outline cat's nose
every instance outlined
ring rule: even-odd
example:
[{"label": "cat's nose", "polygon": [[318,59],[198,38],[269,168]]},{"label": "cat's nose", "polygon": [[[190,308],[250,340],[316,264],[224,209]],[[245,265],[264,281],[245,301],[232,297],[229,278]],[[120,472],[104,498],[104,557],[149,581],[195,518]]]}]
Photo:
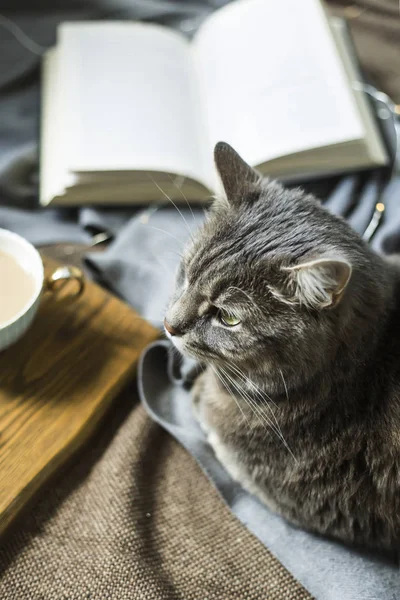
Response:
[{"label": "cat's nose", "polygon": [[170,325],[166,319],[165,317],[164,322],[164,326],[165,328],[171,336],[177,336],[181,335],[181,332],[177,329]]}]

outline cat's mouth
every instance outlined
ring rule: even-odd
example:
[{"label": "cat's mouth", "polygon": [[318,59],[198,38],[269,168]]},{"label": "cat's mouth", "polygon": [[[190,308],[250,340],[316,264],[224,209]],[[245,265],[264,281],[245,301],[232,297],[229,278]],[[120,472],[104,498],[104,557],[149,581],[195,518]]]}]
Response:
[{"label": "cat's mouth", "polygon": [[165,328],[165,333],[167,337],[181,354],[185,354],[186,352],[185,353],[184,343],[182,337],[172,336]]},{"label": "cat's mouth", "polygon": [[221,357],[211,350],[205,350],[201,348],[196,345],[191,344],[190,342],[186,342],[183,346],[181,353],[195,359],[211,361],[214,360],[221,360]]},{"label": "cat's mouth", "polygon": [[205,349],[201,348],[198,344],[193,344],[183,336],[179,335],[171,335],[170,331],[164,326],[164,331],[167,338],[171,341],[174,346],[182,355],[186,355],[192,358],[204,360],[220,360],[221,358],[218,354],[209,349]]}]

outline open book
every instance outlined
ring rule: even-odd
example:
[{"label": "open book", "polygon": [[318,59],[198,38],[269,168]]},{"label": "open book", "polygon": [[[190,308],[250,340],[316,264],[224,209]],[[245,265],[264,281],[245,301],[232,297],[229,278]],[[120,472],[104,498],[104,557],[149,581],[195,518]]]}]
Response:
[{"label": "open book", "polygon": [[159,201],[162,196],[159,187],[175,201],[202,201],[219,190],[213,162],[213,147],[217,141],[226,141],[263,174],[284,179],[289,176],[322,174],[385,164],[386,151],[368,102],[359,85],[357,69],[339,27],[331,25],[320,0],[237,0],[208,17],[190,42],[178,32],[160,26],[133,22],[100,22],[64,23],[59,27],[57,45],[46,54],[43,71],[43,85],[40,201],[42,205],[119,204]]}]

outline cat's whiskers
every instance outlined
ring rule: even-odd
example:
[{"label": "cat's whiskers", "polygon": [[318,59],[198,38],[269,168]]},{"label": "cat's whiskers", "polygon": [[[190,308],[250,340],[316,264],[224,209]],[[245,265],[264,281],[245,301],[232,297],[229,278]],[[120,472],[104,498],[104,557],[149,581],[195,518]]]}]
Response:
[{"label": "cat's whiskers", "polygon": [[[256,394],[260,398],[265,401],[264,405],[266,409],[268,409],[278,429],[282,436],[283,436],[279,423],[273,410],[269,403],[274,405],[278,409],[278,405],[273,401],[271,397],[249,378],[240,368],[230,363],[227,366],[243,379],[244,383],[248,385]],[[260,405],[259,407],[261,411],[262,410]]]},{"label": "cat's whiskers", "polygon": [[150,251],[149,253],[155,262],[158,270],[162,268],[163,272],[167,271],[172,276],[174,276],[174,274],[171,266],[166,263],[160,259],[161,258],[154,253],[155,252]]},{"label": "cat's whiskers", "polygon": [[232,364],[228,364],[229,368],[240,377],[242,378],[245,384],[250,385],[251,389],[253,389],[258,397],[265,401],[263,405],[257,405],[253,399],[253,401],[261,412],[261,413],[265,414],[266,413],[262,410],[262,406],[268,409],[269,413],[272,418],[281,437],[284,438],[280,425],[272,408],[270,405],[271,402],[277,409],[278,406],[267,393],[263,391],[242,371],[236,366]]},{"label": "cat's whiskers", "polygon": [[[275,423],[271,421],[268,415],[266,415],[259,405],[252,399],[250,395],[241,388],[239,392],[239,387],[237,382],[233,378],[229,377],[229,379],[232,385],[240,394],[242,398],[246,398],[249,406],[253,409],[254,414],[256,414],[259,418],[263,418],[265,423],[267,423],[284,445],[295,461],[298,462],[286,440],[284,437],[278,422],[270,406],[268,406],[268,403],[265,404],[270,410]],[[233,367],[233,365],[225,365],[229,367]],[[226,370],[224,375],[228,376],[227,375]]]},{"label": "cat's whiskers", "polygon": [[[170,253],[174,254],[174,255],[179,257],[180,260],[183,260],[183,255],[182,253],[172,249],[170,249],[166,251],[165,254]],[[175,259],[175,258],[173,259],[174,261]],[[170,258],[172,259],[172,257]]]},{"label": "cat's whiskers", "polygon": [[262,424],[267,424],[282,441],[284,441],[283,437],[281,433],[275,425],[269,418],[254,401],[244,389],[240,387],[237,381],[233,378],[224,370],[220,367],[223,371],[226,377],[230,383],[252,410],[257,417],[261,420]]},{"label": "cat's whiskers", "polygon": [[176,204],[175,203],[168,195],[159,185],[152,176],[148,173],[147,175],[157,188],[163,195],[174,207],[178,213],[181,217],[185,225],[191,239],[193,240],[192,232],[183,214]]},{"label": "cat's whiskers", "polygon": [[226,373],[225,374],[232,386],[247,405],[259,421],[261,425],[267,429],[270,428],[281,441],[285,444],[285,442],[282,438],[279,433],[275,428],[274,425],[265,414],[263,414],[251,398],[246,395],[242,388],[240,388],[236,382],[228,377]]},{"label": "cat's whiskers", "polygon": [[282,370],[279,367],[279,371],[284,385],[287,401],[289,402],[289,397],[287,385],[285,380],[284,377]]},{"label": "cat's whiskers", "polygon": [[[238,394],[239,396],[245,403],[255,415],[260,422],[263,427],[271,427],[279,438],[278,432],[275,432],[274,428],[272,423],[270,423],[266,416],[264,421],[262,416],[258,414],[251,403],[251,399],[247,397],[243,389],[239,386],[235,380],[231,378],[227,372],[220,367],[219,367],[223,373],[228,382]],[[229,394],[235,401],[239,405],[238,401],[233,394],[232,395],[228,389],[227,391]],[[224,386],[226,389],[226,382]]]},{"label": "cat's whiskers", "polygon": [[[183,191],[181,186],[176,183],[176,178],[174,179],[169,173],[168,176],[172,183],[177,189],[180,193],[186,202],[187,205],[191,213],[193,220],[195,224],[195,217],[191,206],[186,196]],[[180,179],[184,180],[185,178],[184,177],[180,177]]]},{"label": "cat's whiskers", "polygon": [[181,248],[182,245],[182,241],[181,241],[175,236],[169,232],[160,228],[150,225],[145,225],[148,227],[152,229],[156,230],[165,234],[169,236],[174,239],[178,243]]},{"label": "cat's whiskers", "polygon": [[246,383],[248,383],[252,389],[256,391],[258,395],[265,399],[272,404],[278,409],[278,406],[268,394],[264,391],[241,370],[237,365],[233,365],[232,363],[228,363],[227,366],[236,371],[238,375],[242,377]]},{"label": "cat's whiskers", "polygon": [[223,372],[219,373],[218,370],[211,365],[211,363],[208,363],[211,369],[216,376],[221,382],[225,390],[227,391],[234,401],[239,409],[242,415],[248,426],[250,425],[248,419],[238,401],[233,394],[230,394],[229,390],[226,385],[225,381],[223,379]]}]

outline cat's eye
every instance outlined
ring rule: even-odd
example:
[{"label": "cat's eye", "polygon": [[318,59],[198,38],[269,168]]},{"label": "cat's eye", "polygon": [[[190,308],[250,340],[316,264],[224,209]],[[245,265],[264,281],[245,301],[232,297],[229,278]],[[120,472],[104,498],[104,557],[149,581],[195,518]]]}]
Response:
[{"label": "cat's eye", "polygon": [[241,320],[235,315],[234,314],[221,309],[218,314],[219,316],[220,321],[225,325],[229,327],[232,327],[240,324]]}]

